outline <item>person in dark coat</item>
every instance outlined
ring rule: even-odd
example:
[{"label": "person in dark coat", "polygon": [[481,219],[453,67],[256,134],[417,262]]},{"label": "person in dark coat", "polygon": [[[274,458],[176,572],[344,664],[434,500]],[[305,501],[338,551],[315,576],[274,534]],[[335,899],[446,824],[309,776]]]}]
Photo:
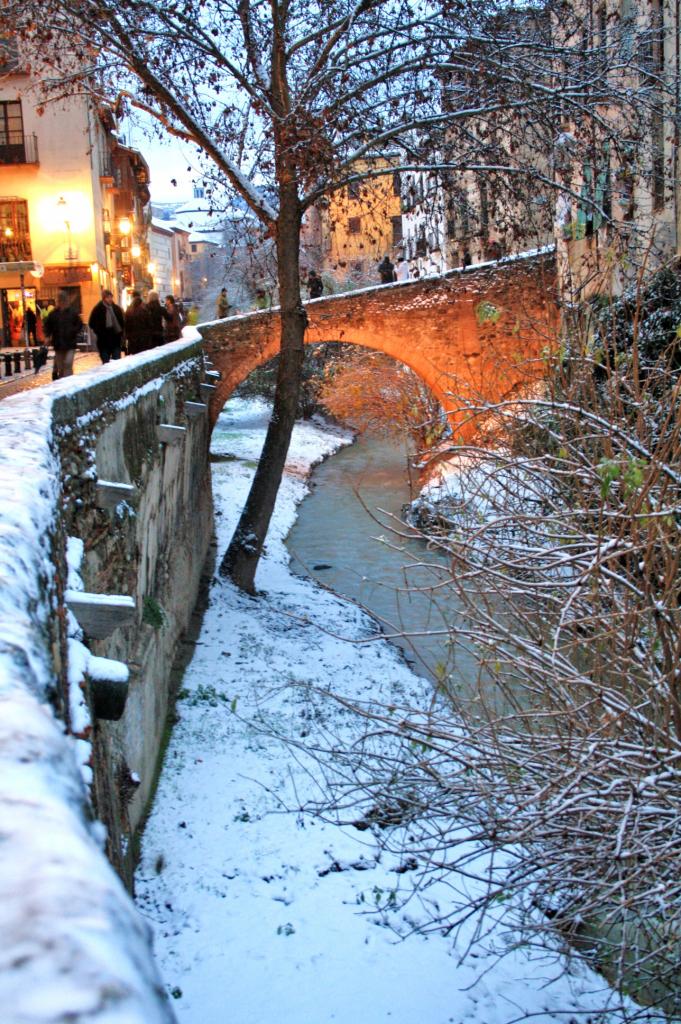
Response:
[{"label": "person in dark coat", "polygon": [[310,270],[307,282],[309,299],[314,299],[320,297],[323,293],[324,286],[321,278],[315,270]]},{"label": "person in dark coat", "polygon": [[378,266],[379,275],[382,283],[390,283],[396,280],[395,273],[395,269],[394,265],[387,255],[386,255]]},{"label": "person in dark coat", "polygon": [[80,316],[73,307],[71,297],[68,292],[59,292],[58,305],[48,315],[45,322],[45,333],[55,350],[52,379],[56,380],[72,374],[74,357],[78,338],[83,330],[83,323]]},{"label": "person in dark coat", "polygon": [[125,312],[125,332],[128,354],[133,355],[141,352],[151,347],[151,336],[149,315],[141,297],[140,292],[135,290],[132,294],[131,301]]},{"label": "person in dark coat", "polygon": [[37,319],[36,314],[32,308],[29,306],[25,308],[24,321],[26,340],[30,343],[37,344]]},{"label": "person in dark coat", "polygon": [[113,300],[113,293],[109,290],[104,290],[102,294],[102,300],[94,306],[89,318],[88,325],[95,334],[97,346],[102,362],[106,363],[112,359],[120,359],[124,338],[124,312]]},{"label": "person in dark coat", "polygon": [[149,326],[151,343],[151,347],[158,347],[164,343],[164,310],[160,303],[159,294],[155,291],[150,291],[147,298],[146,309],[149,321]]},{"label": "person in dark coat", "polygon": [[182,322],[179,311],[174,296],[168,295],[165,300],[165,309],[163,310],[164,324],[164,336],[165,342],[175,341],[180,339],[182,330]]}]

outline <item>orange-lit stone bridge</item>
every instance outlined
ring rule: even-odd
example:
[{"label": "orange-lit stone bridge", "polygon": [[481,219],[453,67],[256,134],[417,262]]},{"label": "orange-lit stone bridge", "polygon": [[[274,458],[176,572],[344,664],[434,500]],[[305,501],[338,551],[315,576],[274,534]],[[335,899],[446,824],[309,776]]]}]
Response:
[{"label": "orange-lit stone bridge", "polygon": [[[553,252],[542,252],[451,272],[445,276],[382,286],[316,299],[305,304],[309,320],[305,343],[344,342],[378,350],[409,366],[427,384],[455,424],[465,419],[465,405],[500,399],[541,376],[545,363],[541,354],[554,345],[558,330],[558,311],[556,303],[555,258]],[[277,354],[279,343],[279,313],[276,309],[246,314],[200,326],[205,352],[221,375],[210,404],[213,423],[232,391],[257,367]]]}]

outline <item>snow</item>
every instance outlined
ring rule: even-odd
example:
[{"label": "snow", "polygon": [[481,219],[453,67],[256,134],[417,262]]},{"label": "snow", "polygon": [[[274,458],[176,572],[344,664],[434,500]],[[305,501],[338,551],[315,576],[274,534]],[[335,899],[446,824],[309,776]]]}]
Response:
[{"label": "snow", "polygon": [[81,604],[88,604],[94,607],[102,604],[118,608],[130,608],[134,609],[136,606],[134,598],[126,595],[103,594],[87,593],[79,591],[74,591],[67,589],[64,594],[64,598],[66,602],[76,600]]},{"label": "snow", "polygon": [[99,477],[97,481],[99,486],[104,488],[107,487],[114,487],[121,491],[128,492],[132,497],[134,494],[136,489],[134,485],[122,483],[117,481],[109,481]]},{"label": "snow", "polygon": [[[318,742],[346,747],[358,736],[358,721],[343,707],[309,691],[308,686],[328,687],[352,700],[430,701],[430,683],[412,674],[362,611],[313,583],[290,574],[284,540],[306,491],[305,476],[311,466],[350,438],[317,422],[297,424],[290,455],[256,582],[262,595],[252,599],[218,577],[211,584],[208,605],[178,701],[178,719],[167,750],[155,805],[146,828],[136,886],[138,905],[154,928],[157,957],[180,1024],[360,1024],[504,1024],[530,1013],[537,1024],[581,1018],[608,1002],[606,983],[575,959],[569,965],[555,953],[540,959],[519,947],[501,906],[484,943],[475,935],[481,919],[474,914],[454,940],[439,933],[409,934],[429,917],[426,895],[416,896],[401,910],[391,907],[391,892],[407,892],[414,867],[380,851],[371,832],[322,820],[306,810],[321,795],[321,770],[307,752]],[[232,400],[217,425],[213,450],[237,457],[213,464],[218,550],[224,552],[247,492],[267,422],[267,408],[260,402]],[[475,881],[458,875],[427,890],[427,898],[448,907],[453,889],[479,896]],[[623,1019],[614,1010],[599,1018],[604,1023]]]},{"label": "snow", "polygon": [[[55,400],[76,394],[106,374],[114,376],[130,369],[128,359],[118,367],[103,367],[0,402],[0,812],[0,1018],[3,1024],[49,1024],[85,1020],[93,1024],[156,1024],[173,1018],[157,994],[158,978],[149,950],[148,930],[104,856],[102,827],[93,820],[82,776],[89,777],[90,743],[66,735],[48,700],[56,684],[47,632],[55,603],[55,571],[50,548],[60,509],[59,468],[51,429]],[[78,684],[90,655],[80,641],[76,621],[69,615],[70,677],[74,684],[69,709],[78,730],[88,730],[88,715]],[[69,586],[79,593],[82,544],[69,542]]]}]

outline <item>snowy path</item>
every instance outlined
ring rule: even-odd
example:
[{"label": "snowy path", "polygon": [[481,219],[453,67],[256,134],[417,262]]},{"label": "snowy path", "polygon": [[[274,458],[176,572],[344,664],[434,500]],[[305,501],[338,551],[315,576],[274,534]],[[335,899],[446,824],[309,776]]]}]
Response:
[{"label": "snowy path", "polygon": [[[531,1013],[535,1022],[584,1022],[603,1001],[602,980],[581,967],[571,976],[559,962],[530,962],[520,949],[499,960],[478,949],[462,965],[450,939],[435,935],[398,940],[393,930],[362,910],[396,885],[398,862],[378,861],[370,833],[338,827],[285,811],[315,794],[315,781],[298,759],[258,728],[265,719],[295,738],[322,728],[351,735],[345,711],[316,710],[290,682],[315,682],[347,694],[426,697],[429,684],[412,674],[384,641],[359,648],[295,619],[306,616],[341,635],[366,636],[375,628],[355,607],[288,573],[284,539],[305,491],[305,475],[311,463],[338,447],[340,438],[307,423],[297,426],[289,464],[257,583],[268,595],[254,601],[221,581],[214,584],[196,651],[187,673],[154,809],[146,830],[137,882],[137,904],[153,926],[160,966],[180,1024],[465,1024],[501,1024]],[[225,549],[264,437],[265,407],[257,402],[233,402],[221,424],[221,449],[240,458],[213,466],[219,552]],[[448,889],[433,894],[446,901]],[[500,930],[497,947],[508,940]]]}]

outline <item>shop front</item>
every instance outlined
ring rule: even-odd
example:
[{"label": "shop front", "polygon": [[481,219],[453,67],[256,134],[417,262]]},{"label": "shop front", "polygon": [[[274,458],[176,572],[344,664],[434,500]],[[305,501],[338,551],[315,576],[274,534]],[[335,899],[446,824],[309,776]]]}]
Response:
[{"label": "shop front", "polygon": [[33,261],[18,261],[14,262],[0,262],[0,346],[5,347],[16,347],[33,344],[39,341],[39,295],[38,288],[43,269],[41,265]]},{"label": "shop front", "polygon": [[82,313],[85,305],[91,305],[94,297],[92,268],[89,264],[45,267],[32,261],[18,263],[0,263],[0,346],[5,347],[19,347],[43,342],[42,322],[49,308],[56,304],[60,292],[67,292],[76,311]]}]

